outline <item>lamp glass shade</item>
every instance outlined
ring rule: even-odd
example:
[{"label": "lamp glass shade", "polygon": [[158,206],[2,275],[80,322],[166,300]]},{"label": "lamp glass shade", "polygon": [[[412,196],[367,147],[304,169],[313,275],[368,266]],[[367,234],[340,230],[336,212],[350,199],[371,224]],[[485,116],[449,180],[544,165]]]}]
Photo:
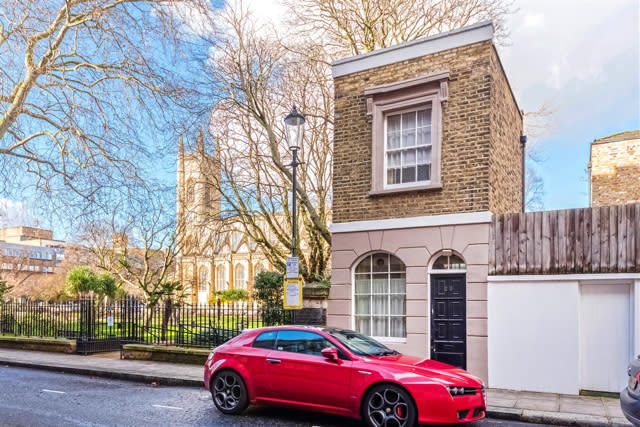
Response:
[{"label": "lamp glass shade", "polygon": [[290,149],[295,150],[299,149],[302,143],[304,130],[304,126],[305,120],[303,115],[298,112],[295,105],[294,105],[291,112],[285,117],[284,122],[285,124],[287,141]]}]

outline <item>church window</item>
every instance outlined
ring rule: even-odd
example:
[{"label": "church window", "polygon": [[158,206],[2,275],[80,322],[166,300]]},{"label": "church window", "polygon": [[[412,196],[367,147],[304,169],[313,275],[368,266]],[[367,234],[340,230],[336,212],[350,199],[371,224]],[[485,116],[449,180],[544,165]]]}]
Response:
[{"label": "church window", "polygon": [[229,287],[227,287],[226,274],[226,269],[224,265],[220,265],[217,269],[217,279],[216,277],[217,284],[216,289],[219,290],[225,290]]},{"label": "church window", "polygon": [[200,270],[199,281],[199,291],[202,292],[208,292],[209,284],[208,274],[208,270],[206,266],[202,266]]},{"label": "church window", "polygon": [[246,268],[243,264],[239,264],[236,266],[235,273],[235,288],[238,289],[247,289],[247,277]]},{"label": "church window", "polygon": [[186,189],[186,202],[189,203],[193,203],[195,200],[195,184],[192,179],[187,180]]},{"label": "church window", "polygon": [[266,270],[263,264],[259,262],[260,263],[256,263],[254,267],[254,273],[256,277],[259,273],[266,271]]}]

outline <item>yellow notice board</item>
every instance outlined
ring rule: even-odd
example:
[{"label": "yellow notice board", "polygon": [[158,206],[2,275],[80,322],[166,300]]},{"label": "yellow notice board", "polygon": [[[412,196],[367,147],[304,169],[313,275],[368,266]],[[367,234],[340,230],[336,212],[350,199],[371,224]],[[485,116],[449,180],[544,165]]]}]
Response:
[{"label": "yellow notice board", "polygon": [[298,309],[302,308],[302,298],[303,294],[302,290],[303,282],[302,275],[297,278],[289,278],[284,280],[284,309]]}]

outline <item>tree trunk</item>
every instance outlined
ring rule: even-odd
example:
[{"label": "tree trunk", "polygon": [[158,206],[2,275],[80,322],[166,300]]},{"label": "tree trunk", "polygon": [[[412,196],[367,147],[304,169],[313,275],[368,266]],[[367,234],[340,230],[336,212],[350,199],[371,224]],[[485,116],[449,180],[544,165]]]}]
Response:
[{"label": "tree trunk", "polygon": [[169,320],[172,314],[172,299],[168,298],[165,304],[163,312],[162,325],[161,336],[161,340],[164,341],[166,340]]}]

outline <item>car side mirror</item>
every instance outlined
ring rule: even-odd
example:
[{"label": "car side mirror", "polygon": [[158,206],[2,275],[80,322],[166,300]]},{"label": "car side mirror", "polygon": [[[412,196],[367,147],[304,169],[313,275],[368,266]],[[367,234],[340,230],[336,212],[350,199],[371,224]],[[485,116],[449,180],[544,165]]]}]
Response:
[{"label": "car side mirror", "polygon": [[337,362],[339,361],[338,353],[338,349],[331,347],[333,348],[326,348],[321,351],[322,356],[323,356],[330,361]]}]

